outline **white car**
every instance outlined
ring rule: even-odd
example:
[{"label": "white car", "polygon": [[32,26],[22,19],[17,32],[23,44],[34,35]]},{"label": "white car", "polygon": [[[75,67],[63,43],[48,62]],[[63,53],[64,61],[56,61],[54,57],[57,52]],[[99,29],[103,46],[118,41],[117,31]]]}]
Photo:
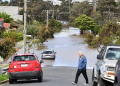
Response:
[{"label": "white car", "polygon": [[46,50],[41,53],[42,54],[41,57],[43,59],[55,59],[56,55],[56,51],[55,53],[54,50]]},{"label": "white car", "polygon": [[103,47],[100,52],[98,56],[97,57],[98,60],[95,64],[94,69],[93,67],[92,80],[92,86],[113,86],[114,80],[114,76],[115,74],[114,69],[117,61],[120,56],[120,46],[118,45],[110,45]]}]

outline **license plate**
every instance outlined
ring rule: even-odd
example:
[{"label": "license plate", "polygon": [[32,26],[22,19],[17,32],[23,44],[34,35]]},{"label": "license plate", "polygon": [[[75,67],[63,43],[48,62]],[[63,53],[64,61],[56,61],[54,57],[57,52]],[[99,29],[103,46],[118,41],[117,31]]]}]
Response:
[{"label": "license plate", "polygon": [[27,67],[29,65],[27,64],[21,64],[21,67]]}]

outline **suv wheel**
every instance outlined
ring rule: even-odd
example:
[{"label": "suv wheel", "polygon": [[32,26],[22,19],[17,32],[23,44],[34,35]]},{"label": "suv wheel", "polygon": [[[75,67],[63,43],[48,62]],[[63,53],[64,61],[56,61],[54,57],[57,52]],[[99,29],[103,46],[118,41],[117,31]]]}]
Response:
[{"label": "suv wheel", "polygon": [[94,79],[95,79],[94,75],[94,71],[92,74],[92,86],[97,86],[97,84]]},{"label": "suv wheel", "polygon": [[38,79],[38,82],[42,82],[43,78],[43,71],[41,75]]},{"label": "suv wheel", "polygon": [[10,84],[14,83],[14,80],[9,78],[9,84]]},{"label": "suv wheel", "polygon": [[114,84],[113,86],[118,86],[118,83],[115,79]]},{"label": "suv wheel", "polygon": [[107,81],[104,80],[100,77],[99,76],[97,86],[107,86]]}]

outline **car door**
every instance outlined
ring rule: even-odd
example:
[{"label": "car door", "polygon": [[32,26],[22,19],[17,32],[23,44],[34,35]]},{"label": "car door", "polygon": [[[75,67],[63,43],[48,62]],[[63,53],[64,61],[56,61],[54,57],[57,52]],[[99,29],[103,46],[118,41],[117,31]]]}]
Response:
[{"label": "car door", "polygon": [[97,71],[98,73],[99,71],[101,66],[102,66],[105,54],[106,50],[106,47],[103,47],[100,52],[99,54],[102,55],[103,59],[98,59],[96,63]]}]

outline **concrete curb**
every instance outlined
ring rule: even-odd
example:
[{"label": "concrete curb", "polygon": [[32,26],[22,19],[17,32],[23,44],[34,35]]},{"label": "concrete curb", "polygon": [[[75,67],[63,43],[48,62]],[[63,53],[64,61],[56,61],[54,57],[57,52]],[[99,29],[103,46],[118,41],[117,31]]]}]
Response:
[{"label": "concrete curb", "polygon": [[6,79],[8,80],[0,81],[0,85],[8,82],[9,80],[10,79]]}]

